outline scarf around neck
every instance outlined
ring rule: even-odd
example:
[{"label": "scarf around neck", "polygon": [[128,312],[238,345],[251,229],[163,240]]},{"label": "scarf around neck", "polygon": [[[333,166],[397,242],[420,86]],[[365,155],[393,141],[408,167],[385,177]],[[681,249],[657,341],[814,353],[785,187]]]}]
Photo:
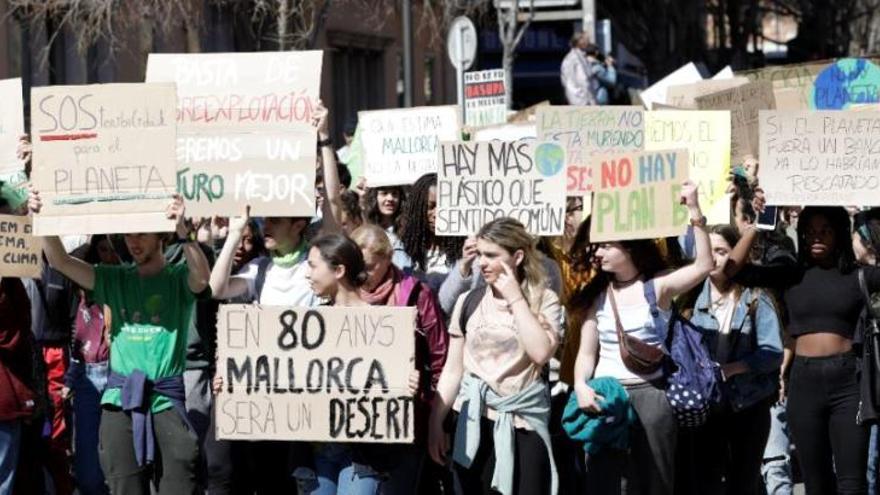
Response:
[{"label": "scarf around neck", "polygon": [[306,250],[306,242],[302,241],[293,251],[285,255],[280,255],[276,252],[271,252],[271,258],[274,265],[283,268],[290,268],[300,262]]},{"label": "scarf around neck", "polygon": [[397,288],[402,277],[402,274],[396,266],[391,265],[388,270],[383,281],[379,283],[376,287],[371,290],[360,288],[359,291],[361,298],[370,305],[388,305],[388,302],[396,299]]}]

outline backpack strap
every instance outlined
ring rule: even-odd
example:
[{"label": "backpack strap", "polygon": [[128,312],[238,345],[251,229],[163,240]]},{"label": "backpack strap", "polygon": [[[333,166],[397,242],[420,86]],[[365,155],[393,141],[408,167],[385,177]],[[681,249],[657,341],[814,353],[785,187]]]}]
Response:
[{"label": "backpack strap", "polygon": [[656,293],[656,287],[655,289],[654,279],[649,279],[643,283],[643,288],[644,296],[650,307],[650,311],[654,319],[657,319],[660,315]]},{"label": "backpack strap", "polygon": [[[665,326],[666,330],[666,338],[664,342],[665,349],[669,349],[672,343],[673,335],[673,325],[671,325],[672,319],[665,322],[661,316],[658,304],[654,280],[653,278],[643,282],[643,290],[644,296],[649,305],[652,318],[656,329]],[[675,307],[672,306],[673,313],[675,313]]]},{"label": "backpack strap", "polygon": [[472,290],[467,293],[463,302],[459,320],[459,327],[463,335],[466,335],[466,325],[470,317],[476,310],[482,300],[486,290],[486,285]]},{"label": "backpack strap", "polygon": [[255,280],[255,295],[254,302],[259,302],[264,287],[268,269],[270,264],[272,263],[271,257],[267,256],[260,259]]}]

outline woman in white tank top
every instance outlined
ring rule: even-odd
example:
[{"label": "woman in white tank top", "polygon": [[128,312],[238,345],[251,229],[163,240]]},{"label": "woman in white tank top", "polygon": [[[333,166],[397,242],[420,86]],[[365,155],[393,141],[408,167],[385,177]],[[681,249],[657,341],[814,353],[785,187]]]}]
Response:
[{"label": "woman in white tank top", "polygon": [[[704,280],[714,266],[706,223],[699,206],[696,185],[686,181],[682,188],[682,200],[689,212],[696,242],[696,258],[693,263],[671,272],[664,272],[666,265],[654,241],[642,240],[604,243],[590,246],[601,270],[578,299],[585,300],[590,308],[581,331],[581,340],[575,367],[575,390],[580,408],[595,413],[601,410],[603,399],[586,384],[589,379],[603,376],[617,378],[626,389],[638,418],[631,432],[628,452],[605,451],[588,459],[588,492],[597,494],[620,493],[620,478],[627,477],[627,494],[673,494],[677,427],[671,408],[665,396],[662,370],[645,374],[628,369],[621,357],[617,326],[618,316],[624,333],[650,345],[661,347],[666,335],[666,328],[655,328],[644,292],[646,283],[653,284],[661,314],[667,319],[673,298],[691,289]],[[612,297],[618,311],[612,307]]]}]

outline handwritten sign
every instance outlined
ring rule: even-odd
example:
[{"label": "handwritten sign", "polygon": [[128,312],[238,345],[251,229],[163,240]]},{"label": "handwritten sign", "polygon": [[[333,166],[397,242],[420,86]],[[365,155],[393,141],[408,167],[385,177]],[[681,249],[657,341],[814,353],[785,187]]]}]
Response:
[{"label": "handwritten sign", "polygon": [[176,161],[175,156],[176,123],[174,119],[176,98],[174,84],[145,84],[141,84],[33,87],[31,94],[31,126],[33,138],[33,182],[42,195],[43,205],[41,212],[34,217],[34,233],[40,236],[53,235],[173,231],[174,222],[166,218],[166,207],[175,190]]},{"label": "handwritten sign", "polygon": [[593,194],[593,203],[590,242],[601,242],[677,236],[683,234],[688,220],[687,208],[680,204],[681,185],[688,177],[687,150],[674,150],[650,151],[599,155],[593,157],[597,178]]},{"label": "handwritten sign", "polygon": [[297,308],[245,305],[221,305],[218,315],[218,374],[223,377],[223,389],[216,399],[216,431],[218,439],[404,443],[413,442],[413,398],[408,391],[408,378],[414,367],[415,308],[386,306]]},{"label": "handwritten sign", "polygon": [[178,93],[177,187],[187,202],[187,213],[194,216],[239,215],[246,204],[251,204],[251,214],[259,216],[312,216],[316,210],[314,191],[316,160],[316,132],[312,122],[319,97],[322,62],[322,51],[195,54],[149,54],[146,81],[151,82],[175,82]]},{"label": "handwritten sign", "polygon": [[672,86],[668,88],[666,103],[670,106],[683,109],[698,109],[696,99],[701,96],[729,89],[748,83],[748,79],[744,77],[736,77],[727,79],[715,79],[705,80],[683,85]]},{"label": "handwritten sign", "polygon": [[647,113],[646,118],[646,126],[645,150],[652,151],[683,148],[688,150],[689,160],[689,178],[698,184],[701,205],[710,223],[726,223],[730,221],[729,202],[726,192],[728,175],[730,168],[730,136],[731,131],[729,111],[684,111],[665,110]]},{"label": "handwritten sign", "polygon": [[472,127],[479,127],[507,123],[507,110],[505,100],[506,93],[503,69],[494,69],[492,70],[465,72],[465,124]]},{"label": "handwritten sign", "polygon": [[40,278],[42,270],[42,247],[41,238],[32,236],[32,225],[30,216],[0,215],[0,277]]},{"label": "handwritten sign", "polygon": [[634,151],[644,148],[644,112],[638,107],[621,107],[546,106],[538,108],[537,117],[538,140],[557,142],[565,149],[567,161],[566,176],[566,190],[569,195],[582,195],[591,190],[592,177],[591,157],[598,153],[609,153],[617,151]]},{"label": "handwritten sign", "polygon": [[411,184],[424,174],[438,172],[438,152],[441,141],[454,141],[460,139],[459,113],[456,106],[434,106],[397,110],[359,111],[359,125],[363,150],[364,174],[370,187]]},{"label": "handwritten sign", "polygon": [[844,58],[828,66],[818,74],[814,83],[811,95],[811,108],[823,110],[837,110],[846,109],[855,104],[877,103],[880,99],[880,67],[865,59],[859,58]]},{"label": "handwritten sign", "polygon": [[880,205],[880,163],[875,157],[880,151],[880,112],[802,111],[761,111],[759,115],[760,123],[760,153],[759,182],[765,193],[768,204],[783,205],[854,205],[867,206]]},{"label": "handwritten sign", "polygon": [[17,149],[19,138],[24,132],[24,120],[21,78],[0,80],[0,181],[9,184],[5,186],[11,191],[16,191],[16,204],[10,205],[15,208],[26,199],[26,191],[24,187],[28,180],[23,165],[17,160]]},{"label": "handwritten sign", "polygon": [[703,79],[699,71],[694,63],[690,62],[671,73],[650,87],[640,93],[640,99],[648,110],[654,109],[654,103],[666,103],[668,89],[672,86],[687,84],[700,81]]},{"label": "handwritten sign", "polygon": [[520,221],[532,235],[562,235],[565,214],[564,149],[556,143],[541,143],[529,141],[458,142],[442,143],[439,153],[440,167],[438,175],[435,233],[442,236],[461,236],[475,233],[485,224],[497,218],[510,217]]},{"label": "handwritten sign", "polygon": [[731,163],[735,165],[742,164],[747,157],[757,158],[759,149],[758,120],[758,111],[763,110],[770,110],[775,109],[775,98],[771,82],[763,81],[747,84],[712,94],[696,98],[697,106],[702,110],[729,110],[731,114]]}]

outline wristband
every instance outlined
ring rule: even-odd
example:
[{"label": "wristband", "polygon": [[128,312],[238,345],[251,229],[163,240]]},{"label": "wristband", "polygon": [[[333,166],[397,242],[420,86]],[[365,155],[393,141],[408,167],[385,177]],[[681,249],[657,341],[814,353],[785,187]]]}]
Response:
[{"label": "wristband", "polygon": [[181,236],[178,233],[177,242],[179,243],[197,242],[197,233],[195,229],[190,228],[185,235]]},{"label": "wristband", "polygon": [[697,219],[691,218],[689,223],[693,226],[698,227],[705,227],[707,224],[707,219],[704,215]]},{"label": "wristband", "polygon": [[332,145],[332,140],[329,138],[326,139],[317,141],[318,148],[322,148],[329,147]]},{"label": "wristband", "polygon": [[520,301],[524,301],[525,300],[524,296],[520,296],[520,297],[508,303],[508,307],[511,307],[516,303]]}]

